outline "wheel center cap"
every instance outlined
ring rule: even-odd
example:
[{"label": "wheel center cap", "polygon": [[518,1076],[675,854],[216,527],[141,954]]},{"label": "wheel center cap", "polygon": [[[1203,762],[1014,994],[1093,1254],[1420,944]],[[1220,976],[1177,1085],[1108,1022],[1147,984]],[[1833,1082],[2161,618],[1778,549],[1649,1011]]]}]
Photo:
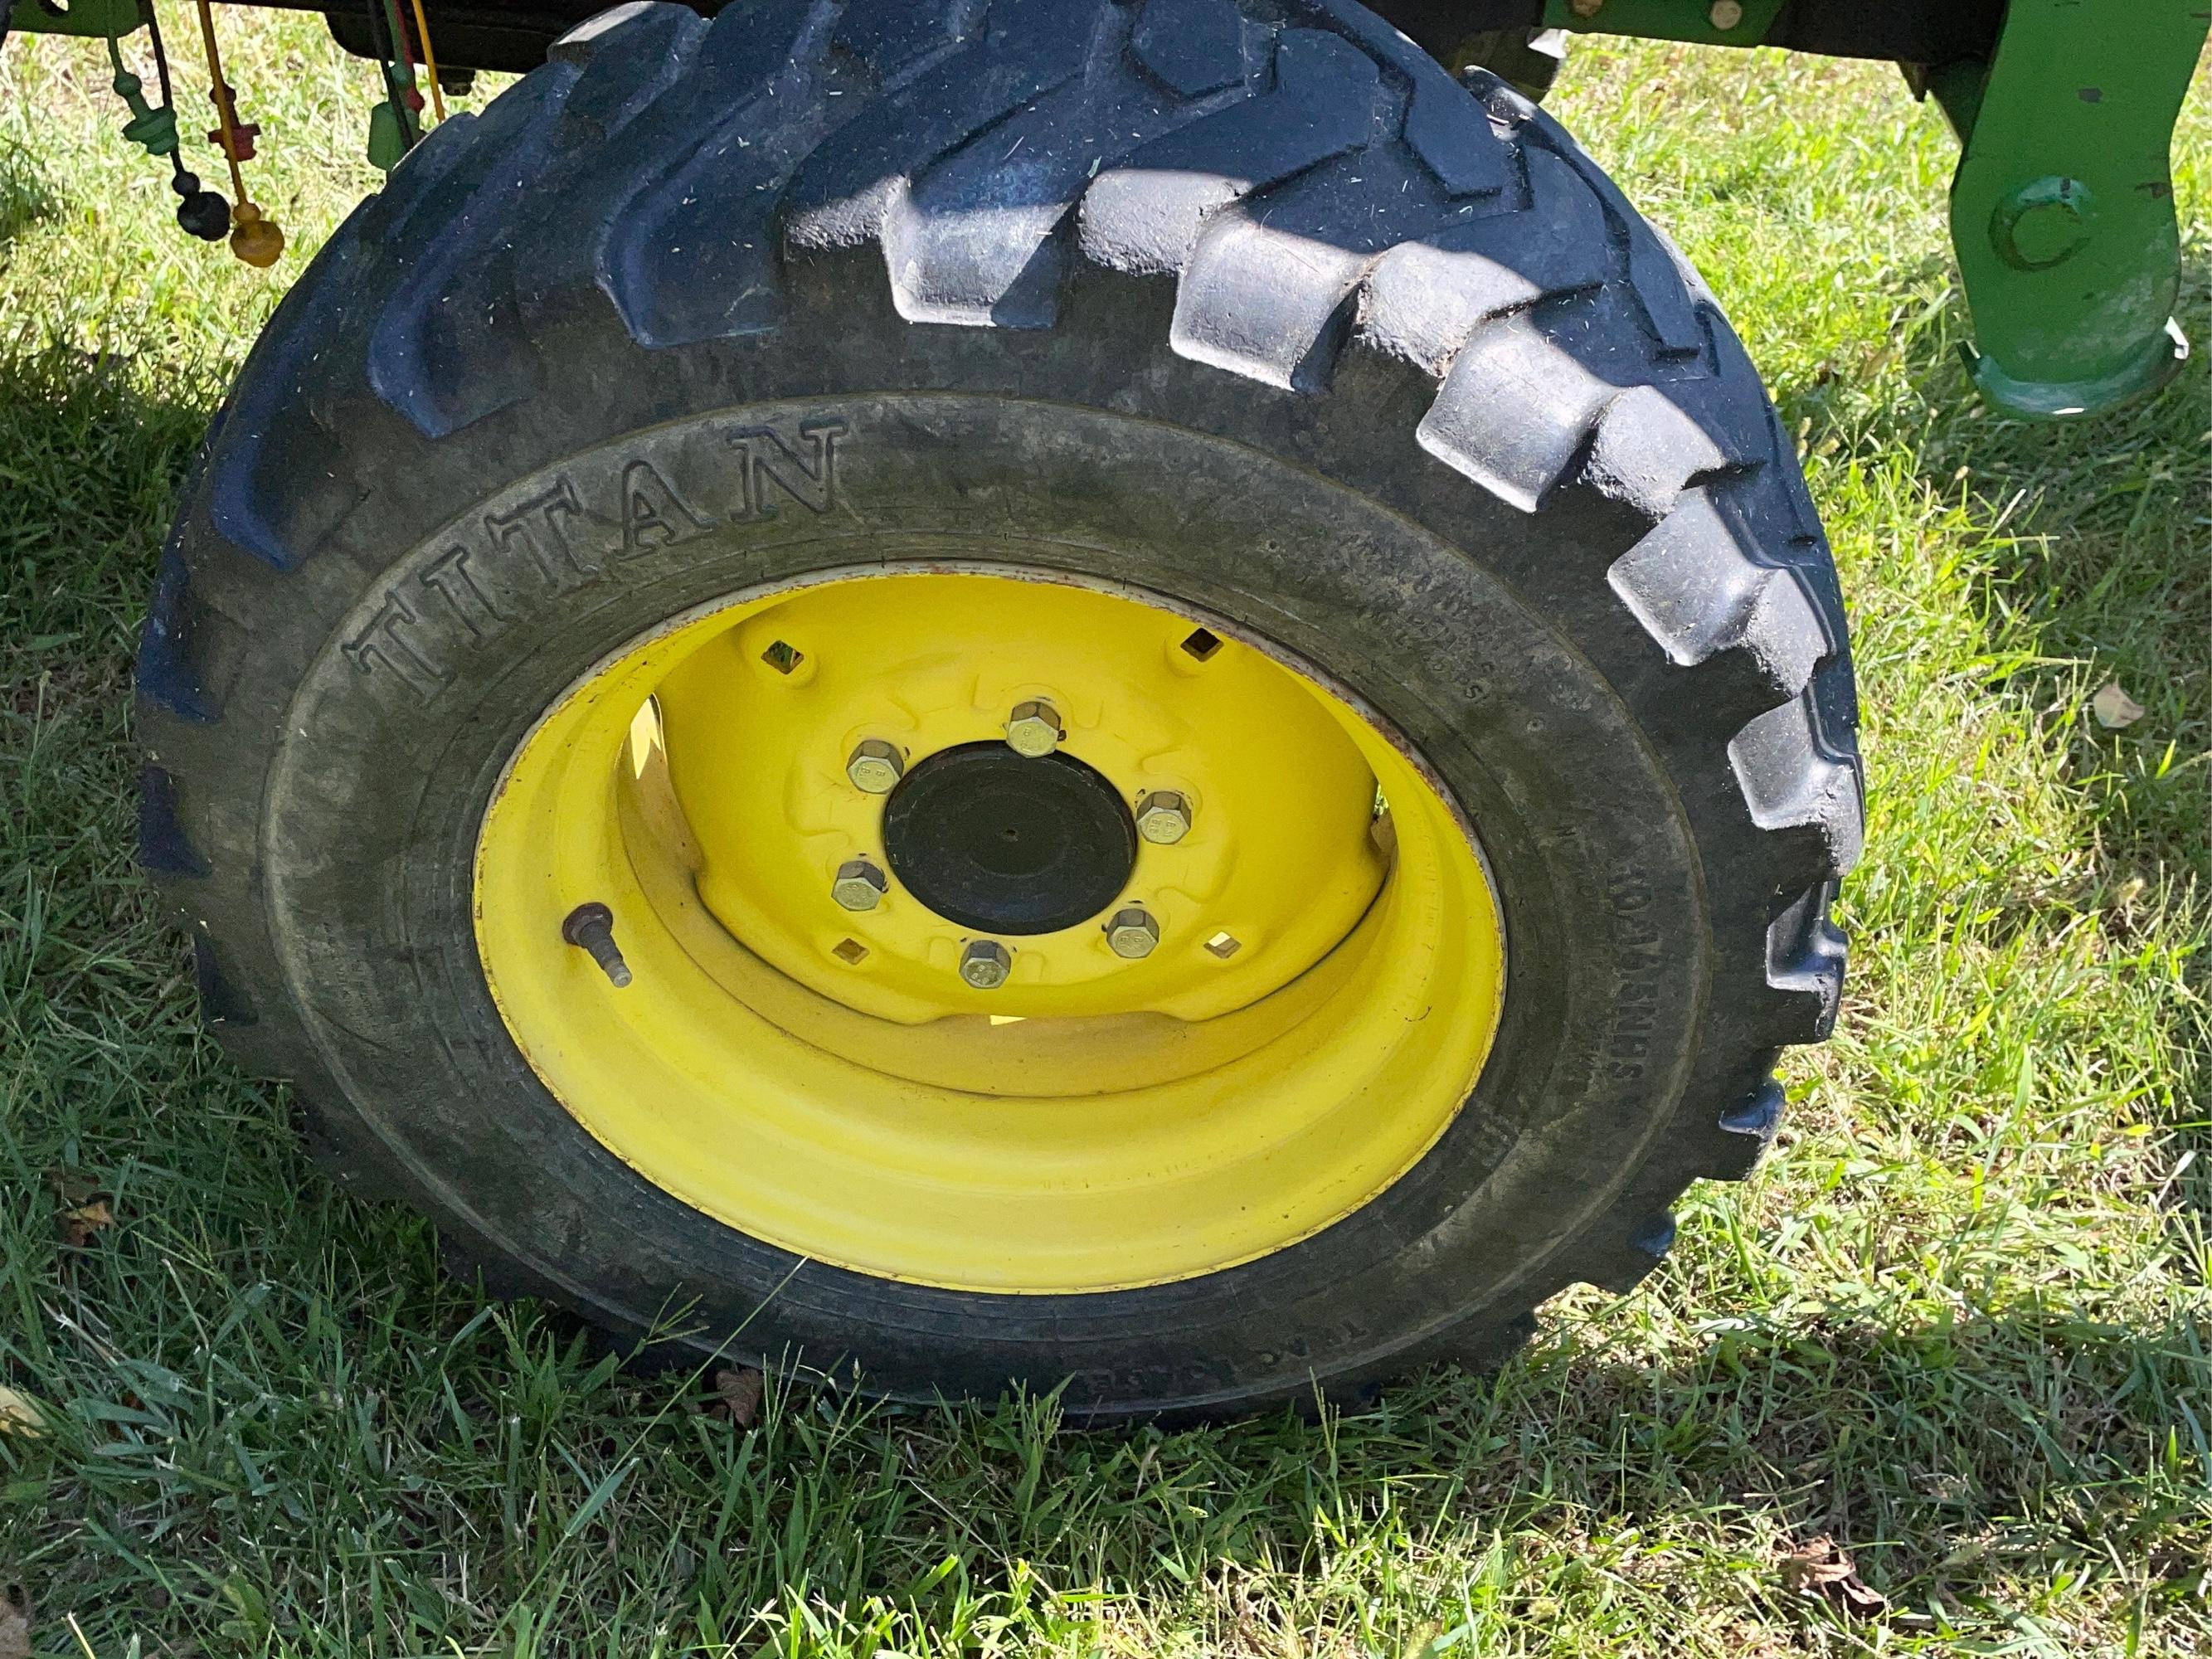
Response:
[{"label": "wheel center cap", "polygon": [[1111,783],[1091,766],[1061,752],[1027,758],[999,742],[978,742],[943,750],[920,763],[902,779],[888,799],[884,825],[886,855],[898,881],[928,908],[963,927],[990,934],[1034,935],[1072,927],[1099,914],[1122,893],[1133,868],[1139,841],[1130,811]]}]

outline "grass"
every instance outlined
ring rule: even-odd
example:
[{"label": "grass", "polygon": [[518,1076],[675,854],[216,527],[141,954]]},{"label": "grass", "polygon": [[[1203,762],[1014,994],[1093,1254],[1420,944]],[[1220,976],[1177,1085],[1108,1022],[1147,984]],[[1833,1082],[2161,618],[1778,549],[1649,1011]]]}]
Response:
[{"label": "grass", "polygon": [[[696,1380],[635,1377],[592,1356],[558,1316],[441,1278],[426,1226],[336,1194],[293,1145],[283,1089],[241,1076],[197,1032],[186,962],[132,870],[128,660],[171,490],[199,430],[281,286],[176,234],[159,173],[123,146],[96,48],[51,39],[10,42],[0,70],[0,1376],[46,1425],[0,1435],[0,1577],[27,1606],[39,1654],[2191,1654],[2212,1652],[2212,1374],[2207,1361],[2207,752],[2212,701],[2205,372],[2212,115],[2200,80],[2177,155],[2196,364],[2154,404],[2078,425],[2033,429],[1978,407],[1955,363],[1966,324],[1942,235],[1950,138],[1883,67],[1614,45],[1578,50],[1558,106],[1710,276],[1800,434],[1855,608],[1873,802],[1869,857],[1845,894],[1855,973],[1837,1041],[1789,1061],[1790,1127],[1757,1179],[1693,1194],[1669,1266],[1632,1297],[1571,1297],[1503,1376],[1416,1378],[1366,1413],[1188,1432],[1055,1433],[1049,1404],[917,1413],[776,1395],[750,1432],[703,1412]],[[266,133],[256,188],[305,249],[371,179],[358,159],[370,81],[305,18],[270,15],[233,23],[234,81]],[[1823,1537],[1848,1550],[1875,1598],[1802,1583]],[[2084,705],[2116,678],[2148,712],[2107,732]]]}]

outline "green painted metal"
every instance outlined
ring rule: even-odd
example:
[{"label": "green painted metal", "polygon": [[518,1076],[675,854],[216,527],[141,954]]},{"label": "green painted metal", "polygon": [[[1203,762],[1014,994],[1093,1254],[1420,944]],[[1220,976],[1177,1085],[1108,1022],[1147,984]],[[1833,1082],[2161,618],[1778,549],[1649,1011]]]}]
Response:
[{"label": "green painted metal", "polygon": [[[1972,380],[1985,397],[2008,413],[2038,419],[2096,413],[2157,389],[2187,356],[2188,343],[2171,315],[2179,279],[2179,241],[2170,173],[2169,137],[2208,33],[2207,0],[2010,0],[1992,62],[1941,65],[1925,81],[1961,137],[1964,151],[1951,188],[1950,218],[1955,254],[1978,340],[1966,353]],[[1759,45],[1781,9],[1780,0],[1546,0],[1547,27],[1722,45]]]},{"label": "green painted metal", "polygon": [[1546,0],[1543,26],[1575,31],[1665,39],[1716,45],[1754,46],[1760,43],[1783,7],[1784,0]]},{"label": "green painted metal", "polygon": [[2169,150],[2171,132],[2207,35],[2205,0],[2135,0],[2094,6],[2077,0],[2011,0],[1995,56],[1978,89],[1958,73],[1930,87],[1961,133],[1964,149],[1951,191],[1951,234],[1978,339],[1967,359],[1977,387],[2007,412],[2037,419],[2094,413],[2153,391],[2172,375],[2189,349],[2172,313],[2180,274]]},{"label": "green painted metal", "polygon": [[15,0],[8,15],[6,33],[51,33],[84,37],[118,37],[128,35],[144,25],[139,0]]}]

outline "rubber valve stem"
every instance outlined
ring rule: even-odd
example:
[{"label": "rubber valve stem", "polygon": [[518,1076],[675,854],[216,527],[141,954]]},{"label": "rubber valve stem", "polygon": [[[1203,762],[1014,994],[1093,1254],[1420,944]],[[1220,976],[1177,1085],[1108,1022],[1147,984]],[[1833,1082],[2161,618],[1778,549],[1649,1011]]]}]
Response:
[{"label": "rubber valve stem", "polygon": [[580,905],[566,917],[562,930],[562,937],[568,945],[584,950],[617,989],[631,984],[632,972],[613,939],[613,916],[605,904],[594,902]]}]

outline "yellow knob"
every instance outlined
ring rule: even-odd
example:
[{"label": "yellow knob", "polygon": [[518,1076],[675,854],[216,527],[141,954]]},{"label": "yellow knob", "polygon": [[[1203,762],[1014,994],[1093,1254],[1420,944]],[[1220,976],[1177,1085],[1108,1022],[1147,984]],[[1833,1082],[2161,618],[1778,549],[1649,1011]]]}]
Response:
[{"label": "yellow knob", "polygon": [[274,222],[265,218],[258,206],[248,201],[240,201],[234,211],[234,227],[229,240],[233,253],[242,261],[258,268],[267,268],[279,258],[284,247],[284,234]]}]

